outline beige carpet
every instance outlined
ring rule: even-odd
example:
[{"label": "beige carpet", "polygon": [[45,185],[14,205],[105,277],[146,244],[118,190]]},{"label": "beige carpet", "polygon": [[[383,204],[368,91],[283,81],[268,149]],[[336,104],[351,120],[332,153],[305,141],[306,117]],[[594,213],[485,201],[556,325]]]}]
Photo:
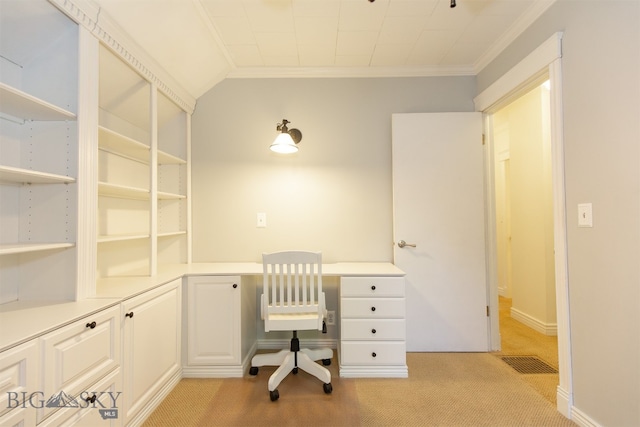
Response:
[{"label": "beige carpet", "polygon": [[232,379],[183,379],[144,424],[148,427],[165,426],[345,426],[572,426],[576,425],[558,413],[553,405],[533,389],[520,375],[494,355],[486,353],[408,353],[409,379],[352,379],[338,378],[335,356],[331,366],[333,393],[329,395],[324,394],[321,383],[304,372],[287,377],[279,387],[280,399],[276,402],[270,402],[266,384],[272,368],[261,368],[258,376]]}]

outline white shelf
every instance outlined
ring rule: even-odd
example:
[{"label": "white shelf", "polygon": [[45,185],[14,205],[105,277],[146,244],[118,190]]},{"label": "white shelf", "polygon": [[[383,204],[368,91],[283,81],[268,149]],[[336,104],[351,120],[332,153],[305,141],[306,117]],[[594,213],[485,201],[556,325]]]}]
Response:
[{"label": "white shelf", "polygon": [[63,242],[65,243],[30,243],[8,244],[0,244],[0,255],[6,255],[23,253],[34,252],[46,251],[58,249],[62,249],[69,248],[76,245],[73,243]]},{"label": "white shelf", "polygon": [[124,185],[114,184],[103,182],[99,182],[99,195],[104,196],[120,198],[124,198],[144,200],[148,200],[150,196],[149,190],[141,188],[125,186]]},{"label": "white shelf", "polygon": [[160,238],[165,237],[174,237],[179,236],[186,235],[186,231],[177,231],[173,232],[164,232],[158,233],[158,237]]},{"label": "white shelf", "polygon": [[186,196],[179,194],[158,191],[158,199],[163,200],[177,200],[184,199],[187,197]]},{"label": "white shelf", "polygon": [[24,169],[7,166],[0,166],[0,182],[24,184],[46,184],[69,183],[75,182],[75,178],[71,177],[43,172]]},{"label": "white shelf", "polygon": [[28,120],[43,121],[52,121],[75,120],[77,116],[71,112],[47,102],[0,82],[0,112],[24,121]]},{"label": "white shelf", "polygon": [[150,157],[150,147],[141,142],[104,127],[105,126],[99,126],[99,147],[104,150],[140,161],[145,163],[149,163]]},{"label": "white shelf", "polygon": [[159,150],[158,153],[158,163],[162,165],[175,164],[179,165],[182,164],[187,164],[186,160],[165,152]]},{"label": "white shelf", "polygon": [[135,240],[146,239],[150,237],[148,234],[128,234],[126,235],[104,235],[98,236],[97,241],[99,243],[117,242],[122,241]]}]

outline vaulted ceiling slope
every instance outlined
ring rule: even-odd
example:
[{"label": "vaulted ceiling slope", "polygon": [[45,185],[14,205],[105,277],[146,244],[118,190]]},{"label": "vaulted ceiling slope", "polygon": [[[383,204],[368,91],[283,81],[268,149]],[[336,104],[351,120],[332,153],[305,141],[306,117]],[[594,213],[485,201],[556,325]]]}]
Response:
[{"label": "vaulted ceiling slope", "polygon": [[197,98],[225,78],[256,77],[363,77],[386,76],[475,75],[556,0],[456,0],[457,6],[450,8],[451,0],[109,0],[94,0],[99,10],[114,21],[193,97]]}]

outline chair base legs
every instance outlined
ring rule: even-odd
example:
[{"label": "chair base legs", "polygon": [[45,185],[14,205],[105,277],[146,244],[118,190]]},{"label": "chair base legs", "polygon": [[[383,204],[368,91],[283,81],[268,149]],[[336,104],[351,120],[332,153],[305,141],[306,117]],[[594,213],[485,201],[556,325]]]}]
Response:
[{"label": "chair base legs", "polygon": [[274,394],[277,394],[277,387],[286,376],[296,368],[301,369],[317,378],[323,382],[325,393],[331,393],[331,375],[328,369],[315,362],[319,360],[330,360],[333,356],[333,351],[330,349],[308,349],[304,348],[297,352],[289,350],[282,350],[276,353],[258,354],[253,357],[251,365],[252,369],[250,373],[257,373],[257,368],[261,366],[279,366],[269,379],[268,388],[274,401]]}]

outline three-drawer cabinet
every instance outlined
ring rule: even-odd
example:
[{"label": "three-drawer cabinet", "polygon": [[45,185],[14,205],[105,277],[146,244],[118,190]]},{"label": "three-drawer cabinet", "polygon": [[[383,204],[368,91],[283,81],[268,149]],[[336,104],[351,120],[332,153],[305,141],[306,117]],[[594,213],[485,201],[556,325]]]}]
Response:
[{"label": "three-drawer cabinet", "polygon": [[340,284],[340,330],[339,349],[340,377],[408,377],[406,361],[406,322],[405,285],[403,277],[342,277]]}]

